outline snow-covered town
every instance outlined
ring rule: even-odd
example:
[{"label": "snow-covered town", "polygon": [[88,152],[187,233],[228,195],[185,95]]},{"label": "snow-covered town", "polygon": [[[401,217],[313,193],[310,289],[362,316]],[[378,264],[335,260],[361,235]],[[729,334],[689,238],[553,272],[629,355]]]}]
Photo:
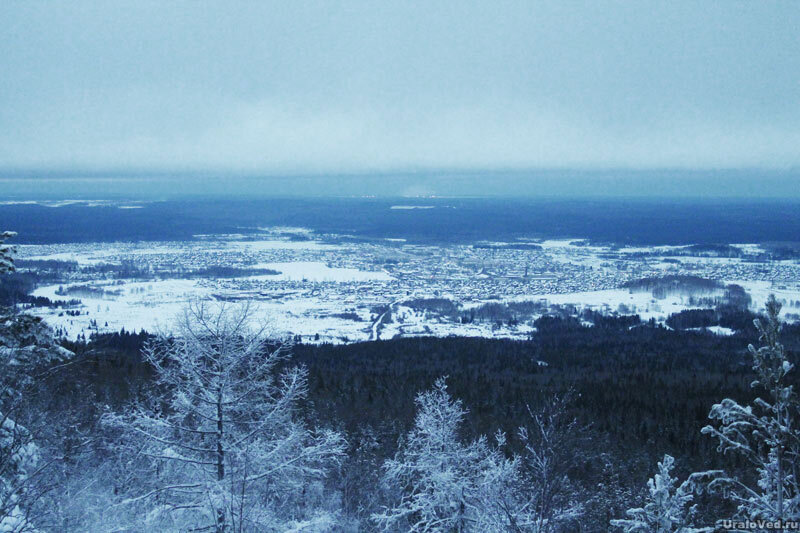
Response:
[{"label": "snow-covered town", "polygon": [[[264,228],[254,235],[205,235],[183,242],[163,242],[20,245],[20,266],[50,276],[33,294],[62,305],[31,308],[63,335],[70,338],[123,329],[155,331],[171,322],[188,301],[209,297],[224,301],[248,300],[257,305],[260,317],[282,334],[298,336],[308,342],[344,342],[419,335],[454,335],[525,338],[533,332],[532,320],[558,306],[614,314],[639,314],[643,320],[663,321],[669,314],[701,305],[697,297],[721,296],[727,284],[738,284],[749,293],[753,310],[761,307],[769,293],[774,293],[786,304],[785,313],[791,320],[800,309],[800,260],[775,259],[759,246],[746,244],[720,247],[662,246],[633,248],[591,244],[580,239],[480,243],[450,246],[413,244],[397,239],[354,243],[335,235],[317,235],[303,228]],[[677,290],[664,295],[625,286],[637,280],[687,275],[717,282],[720,286],[700,292]],[[510,302],[532,302],[537,309],[508,320],[503,317],[468,320],[471,311],[489,304],[506,304]]]}]

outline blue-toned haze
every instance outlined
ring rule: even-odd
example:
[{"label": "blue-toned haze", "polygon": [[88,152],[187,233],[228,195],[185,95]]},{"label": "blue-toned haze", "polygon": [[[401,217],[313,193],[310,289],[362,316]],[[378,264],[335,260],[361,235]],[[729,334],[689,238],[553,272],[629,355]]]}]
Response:
[{"label": "blue-toned haze", "polygon": [[[523,171],[498,191],[538,190],[558,194],[585,191],[589,194],[734,194],[768,196],[796,195],[800,155],[800,6],[794,2],[744,2],[727,0],[694,2],[294,2],[3,2],[0,10],[0,167],[17,180],[8,190],[16,191],[53,171],[107,177],[129,172],[155,172],[210,173],[209,192],[228,189],[224,175],[360,174],[366,193],[389,190],[396,194],[480,192],[481,177],[444,181],[419,176],[429,169]],[[695,173],[654,172],[614,179],[589,175],[527,173],[529,169],[691,169]],[[276,191],[337,193],[333,178],[302,181],[299,189],[279,180],[273,184]],[[416,172],[400,186],[378,173]],[[752,174],[708,173],[713,169],[748,169]]]}]

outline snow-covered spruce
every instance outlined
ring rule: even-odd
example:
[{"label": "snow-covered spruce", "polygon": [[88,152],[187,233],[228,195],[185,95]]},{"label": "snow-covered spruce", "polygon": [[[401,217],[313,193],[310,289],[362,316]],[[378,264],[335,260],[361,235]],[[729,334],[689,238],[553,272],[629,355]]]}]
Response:
[{"label": "snow-covered spruce", "polygon": [[8,231],[3,231],[0,235],[0,275],[15,271],[14,258],[16,251],[14,246],[6,244],[7,240],[17,235],[16,232]]},{"label": "snow-covered spruce", "polygon": [[658,473],[648,481],[648,495],[644,507],[629,509],[626,513],[629,518],[612,520],[611,525],[620,528],[626,533],[710,533],[715,527],[695,527],[694,522],[697,507],[692,504],[695,494],[700,492],[714,479],[722,473],[717,471],[711,471],[692,474],[678,486],[678,481],[672,474],[675,459],[669,455],[665,455],[662,461],[658,463]]},{"label": "snow-covered spruce", "polygon": [[[30,430],[18,421],[31,418],[27,394],[39,375],[46,369],[70,356],[70,352],[57,345],[50,329],[40,318],[18,313],[15,309],[0,308],[0,532],[22,533],[36,531],[38,511],[33,507],[45,489],[41,474],[51,462],[42,460],[42,453]],[[0,234],[0,274],[6,274],[14,271],[13,248],[4,242],[16,233],[6,231]]]},{"label": "snow-covered spruce", "polygon": [[758,482],[754,485],[732,476],[715,482],[727,485],[726,493],[738,506],[738,518],[756,520],[800,520],[800,403],[791,385],[786,384],[786,375],[793,370],[793,365],[787,358],[783,346],[779,341],[781,326],[779,316],[781,305],[772,294],[766,304],[766,321],[754,320],[763,344],[758,350],[750,344],[749,350],[753,358],[753,368],[757,377],[752,386],[761,389],[766,398],[757,398],[752,405],[743,406],[731,399],[726,399],[712,407],[709,417],[719,424],[704,427],[702,432],[719,440],[718,450],[724,453],[730,452],[741,456],[757,470]]},{"label": "snow-covered spruce", "polygon": [[416,401],[418,411],[413,429],[409,432],[396,457],[385,462],[383,483],[394,496],[395,504],[372,516],[373,521],[384,531],[437,532],[441,531],[474,532],[528,531],[534,523],[518,496],[517,488],[520,481],[518,459],[507,460],[497,448],[505,443],[505,436],[500,433],[496,436],[498,447],[491,446],[484,436],[466,444],[459,439],[458,432],[466,412],[460,400],[453,400],[448,393],[445,378],[438,378],[432,390],[418,394]]},{"label": "snow-covered spruce", "polygon": [[38,377],[52,371],[57,364],[67,360],[73,354],[55,343],[52,331],[40,318],[18,313],[11,309],[0,309],[0,532],[13,532],[34,531],[37,520],[37,511],[31,508],[47,487],[42,475],[47,467],[52,464],[52,458],[42,459],[42,451],[35,441],[34,436],[20,421],[36,419],[36,409],[30,405],[29,393],[36,384]]},{"label": "snow-covered spruce", "polygon": [[[145,356],[155,370],[158,387],[168,395],[149,404],[133,406],[130,415],[107,415],[106,423],[125,429],[125,444],[134,452],[128,462],[132,479],[125,499],[118,505],[140,510],[144,528],[161,531],[209,530],[214,531],[311,531],[333,522],[334,517],[325,506],[322,480],[344,454],[345,440],[336,432],[308,428],[297,413],[307,393],[306,370],[288,365],[289,345],[271,343],[263,330],[253,332],[248,325],[251,319],[248,306],[211,308],[200,302],[187,308],[173,336],[159,338],[146,349]],[[279,374],[278,367],[287,367]]]}]

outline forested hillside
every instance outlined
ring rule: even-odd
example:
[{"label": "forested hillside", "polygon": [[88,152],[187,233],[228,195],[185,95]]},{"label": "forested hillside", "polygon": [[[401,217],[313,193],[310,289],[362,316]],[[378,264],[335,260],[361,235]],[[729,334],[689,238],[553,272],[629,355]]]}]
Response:
[{"label": "forested hillside", "polygon": [[[606,531],[608,520],[622,515],[642,498],[642,489],[656,462],[666,453],[677,458],[677,473],[721,468],[750,475],[741,460],[716,453],[717,442],[699,432],[708,422],[709,408],[724,397],[747,403],[754,398],[753,373],[746,345],[759,337],[753,327],[729,337],[693,331],[674,331],[647,322],[631,327],[628,317],[607,318],[590,328],[570,319],[551,318],[539,321],[539,333],[526,342],[472,338],[411,338],[342,345],[293,345],[291,358],[280,365],[288,368],[298,364],[307,368],[308,394],[301,411],[309,423],[338,430],[347,442],[347,457],[326,484],[341,500],[343,512],[367,530],[375,526],[370,516],[386,505],[388,496],[379,490],[382,462],[395,456],[416,419],[415,397],[420,391],[429,390],[439,377],[446,376],[447,393],[463,403],[464,418],[456,433],[467,441],[505,431],[504,457],[524,452],[526,445],[517,429],[530,423],[532,413],[545,412],[558,397],[562,446],[559,466],[569,482],[563,498],[582,502],[578,531]],[[96,428],[100,406],[123,413],[132,402],[160,393],[153,368],[140,351],[151,337],[145,332],[96,336],[85,343],[66,343],[76,356],[50,394],[50,400],[61,406],[70,405],[79,427]],[[790,326],[782,333],[789,360],[796,360],[800,349],[800,327]],[[725,504],[713,499],[703,500],[706,519],[718,518]]]},{"label": "forested hillside", "polygon": [[[602,531],[699,533],[719,527],[752,529],[748,520],[795,520],[800,512],[797,466],[800,461],[796,365],[800,351],[800,325],[781,325],[779,301],[770,296],[762,317],[731,303],[673,314],[664,325],[638,317],[588,311],[541,316],[526,341],[457,337],[416,337],[338,345],[302,343],[302,337],[280,339],[265,327],[254,329],[251,305],[197,301],[188,305],[168,333],[125,332],[59,340],[40,319],[5,306],[0,324],[0,418],[0,531],[386,531],[533,532]],[[7,231],[0,240],[0,265],[11,294],[25,295],[25,279],[16,275]],[[723,326],[734,334],[721,337],[704,328]]]}]

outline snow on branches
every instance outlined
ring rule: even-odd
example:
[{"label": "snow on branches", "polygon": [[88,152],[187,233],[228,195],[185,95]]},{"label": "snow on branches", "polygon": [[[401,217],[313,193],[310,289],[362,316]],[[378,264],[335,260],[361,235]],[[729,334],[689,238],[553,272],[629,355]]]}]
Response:
[{"label": "snow on branches", "polygon": [[[0,308],[0,532],[14,532],[35,531],[36,516],[32,509],[33,503],[37,501],[45,488],[40,485],[40,475],[48,463],[41,460],[41,452],[30,430],[21,424],[36,418],[30,411],[30,394],[34,385],[44,372],[52,370],[54,364],[62,361],[73,354],[56,344],[51,329],[38,317],[20,313],[13,309]],[[0,234],[0,275],[14,271],[13,255],[14,248],[5,244],[5,240],[17,234],[7,231]]]},{"label": "snow on branches", "polygon": [[764,396],[755,399],[752,405],[743,406],[731,399],[726,399],[712,407],[709,417],[718,424],[703,427],[702,432],[719,440],[718,450],[724,453],[730,452],[741,456],[754,466],[758,475],[757,484],[753,485],[734,477],[718,481],[730,485],[728,495],[738,506],[738,517],[754,520],[800,520],[800,429],[800,405],[792,386],[785,383],[785,376],[795,368],[787,358],[783,346],[779,341],[781,326],[779,316],[781,305],[772,294],[766,303],[766,322],[756,318],[755,324],[760,334],[761,348],[750,347],[756,379],[751,385],[760,389]]},{"label": "snow on branches", "polygon": [[250,307],[212,306],[199,302],[187,308],[173,336],[159,338],[148,346],[144,355],[155,371],[157,387],[168,395],[147,405],[135,405],[129,415],[108,415],[105,422],[124,428],[128,444],[143,461],[130,463],[142,470],[123,505],[145,505],[147,526],[166,531],[176,528],[207,528],[213,531],[282,531],[292,523],[320,523],[319,509],[309,509],[315,488],[344,455],[345,441],[338,432],[309,428],[298,414],[307,392],[306,369],[288,365],[290,346],[268,338],[264,329],[252,330]]},{"label": "snow on branches", "polygon": [[658,473],[648,481],[648,496],[644,507],[630,509],[626,512],[628,519],[611,520],[611,525],[620,528],[626,533],[704,533],[713,531],[714,527],[694,527],[693,522],[697,509],[692,503],[695,494],[701,492],[706,484],[721,472],[713,471],[692,474],[678,486],[678,481],[673,475],[674,458],[666,454],[662,461],[658,463]]},{"label": "snow on branches", "polygon": [[17,235],[16,232],[8,231],[3,231],[0,235],[0,274],[4,274],[15,271],[15,267],[13,257],[16,251],[14,246],[6,244],[7,240]]},{"label": "snow on branches", "polygon": [[[384,531],[432,532],[437,531],[486,532],[523,530],[530,521],[516,499],[519,477],[518,461],[506,459],[497,447],[491,446],[485,437],[465,443],[459,439],[458,432],[466,413],[461,401],[452,399],[447,391],[446,378],[438,378],[432,390],[419,393],[416,399],[417,411],[415,423],[397,455],[384,463],[384,484],[395,493],[395,505],[373,515],[373,520]],[[505,443],[505,436],[499,432],[496,437],[499,447]]]}]

